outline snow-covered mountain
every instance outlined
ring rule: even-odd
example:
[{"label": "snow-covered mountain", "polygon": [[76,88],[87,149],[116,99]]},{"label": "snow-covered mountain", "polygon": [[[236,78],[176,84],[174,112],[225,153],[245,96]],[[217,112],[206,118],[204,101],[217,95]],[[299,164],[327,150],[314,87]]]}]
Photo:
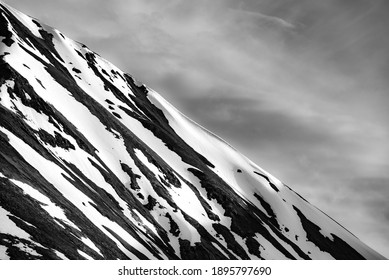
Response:
[{"label": "snow-covered mountain", "polygon": [[0,2],[0,259],[259,259],[379,259],[384,258],[367,246],[351,233],[270,174],[241,154],[221,139],[182,114],[157,93],[114,66],[84,45],[70,39],[60,32]]}]

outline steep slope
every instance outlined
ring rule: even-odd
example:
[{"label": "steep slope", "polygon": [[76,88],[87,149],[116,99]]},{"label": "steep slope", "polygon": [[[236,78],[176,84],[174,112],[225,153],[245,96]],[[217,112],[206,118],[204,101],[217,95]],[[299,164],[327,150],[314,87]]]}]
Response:
[{"label": "steep slope", "polygon": [[383,258],[341,226],[260,167],[249,160],[221,139],[184,116],[158,94],[99,56],[84,45],[70,39],[58,31],[27,16],[0,2],[1,11],[0,26],[0,259],[267,259],[378,259]]}]

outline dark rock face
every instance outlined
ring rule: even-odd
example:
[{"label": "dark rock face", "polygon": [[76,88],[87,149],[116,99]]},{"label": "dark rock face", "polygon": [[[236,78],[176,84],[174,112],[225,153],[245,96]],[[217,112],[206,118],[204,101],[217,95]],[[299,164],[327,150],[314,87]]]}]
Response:
[{"label": "dark rock face", "polygon": [[[250,163],[242,156],[215,136],[183,117],[164,102],[160,96],[104,60],[85,46],[75,42],[58,32],[32,19],[30,28],[24,25],[18,12],[0,3],[0,91],[0,222],[0,252],[6,252],[0,258],[24,259],[232,259],[308,259],[325,256],[342,259],[381,258],[378,254],[371,250],[340,226],[270,175]],[[320,233],[323,224],[330,224],[331,237]],[[314,212],[316,216],[310,220],[309,212]],[[357,247],[349,245],[350,239]]]},{"label": "dark rock face", "polygon": [[[313,223],[305,217],[302,213],[298,208],[294,207],[294,208],[301,220],[302,225],[304,229],[307,233],[307,239],[312,242],[319,245],[317,246],[323,251],[331,252],[329,253],[336,259],[364,259],[364,257],[349,245],[340,238],[334,234],[331,234],[332,239],[328,237],[324,236],[320,233],[321,228]],[[332,250],[328,249],[332,248]]]}]

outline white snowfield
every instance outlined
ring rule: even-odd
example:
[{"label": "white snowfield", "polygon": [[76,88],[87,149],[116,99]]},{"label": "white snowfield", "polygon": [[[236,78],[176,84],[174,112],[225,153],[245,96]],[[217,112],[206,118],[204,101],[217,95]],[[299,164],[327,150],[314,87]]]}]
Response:
[{"label": "white snowfield", "polygon": [[1,73],[0,84],[0,259],[50,259],[115,259],[119,258],[140,259],[218,258],[235,259],[382,259],[383,257],[337,223],[298,195],[276,178],[241,154],[223,140],[183,115],[155,91],[137,83],[128,75],[81,44],[72,40],[61,33],[0,2],[1,11],[0,56]]}]

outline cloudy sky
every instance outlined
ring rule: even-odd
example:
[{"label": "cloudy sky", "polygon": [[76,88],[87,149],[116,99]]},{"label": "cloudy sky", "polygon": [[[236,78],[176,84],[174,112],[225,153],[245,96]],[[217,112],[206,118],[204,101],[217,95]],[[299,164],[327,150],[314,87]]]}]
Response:
[{"label": "cloudy sky", "polygon": [[358,236],[362,240],[382,254],[389,257],[389,68],[388,0],[200,0],[196,1],[182,0],[39,0],[5,0],[8,4],[57,28],[70,37],[81,42],[157,91],[188,116],[222,137],[255,162],[280,179]]}]

